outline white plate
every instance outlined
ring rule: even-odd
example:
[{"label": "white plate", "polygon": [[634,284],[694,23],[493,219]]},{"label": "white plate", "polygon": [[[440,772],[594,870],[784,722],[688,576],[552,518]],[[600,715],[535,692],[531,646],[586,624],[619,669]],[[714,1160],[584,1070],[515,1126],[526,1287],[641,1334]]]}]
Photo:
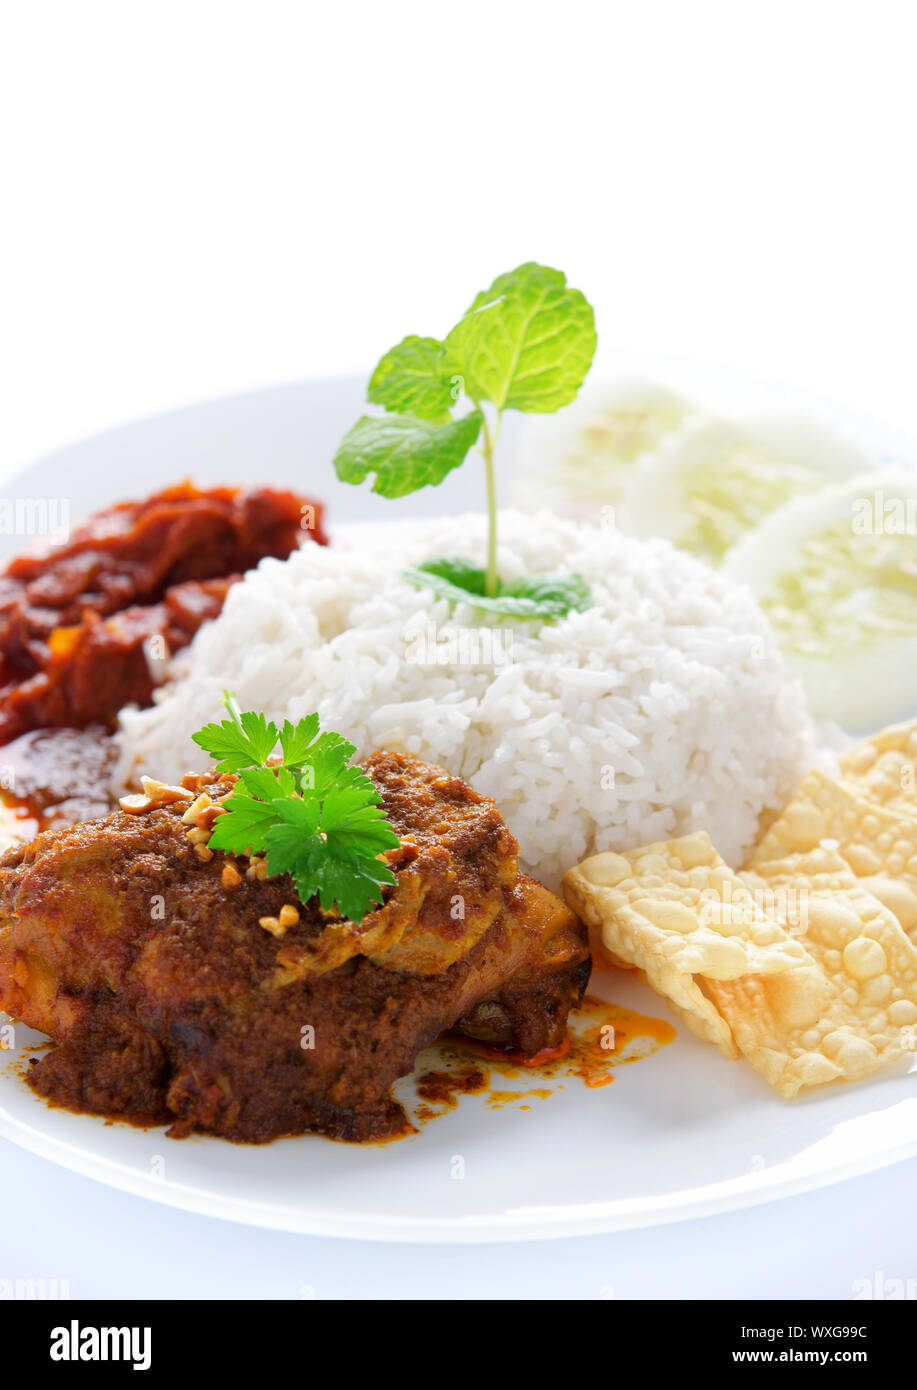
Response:
[{"label": "white plate", "polygon": [[[171,1205],[236,1221],[314,1234],[410,1241],[514,1240],[597,1232],[701,1216],[805,1191],[917,1154],[917,1062],[872,1084],[825,1091],[789,1105],[778,1101],[750,1067],[726,1061],[679,1026],[677,1040],[647,1059],[616,1069],[614,1084],[593,1090],[572,1076],[548,1098],[494,1109],[475,1094],[407,1140],[376,1146],[348,1146],[312,1136],[249,1148],[200,1137],[172,1143],[162,1130],[146,1131],[49,1108],[19,1080],[23,1051],[0,1054],[0,1134],[25,1148],[108,1184]],[[331,524],[471,508],[481,505],[481,486],[472,469],[462,469],[440,487],[394,504],[337,483],[328,461],[339,438],[362,408],[363,380],[354,379],[289,385],[191,408],[112,431],[42,459],[5,486],[6,496],[69,500],[74,519],[100,506],[190,475],[201,483],[254,482],[294,485],[327,501]],[[662,1002],[628,975],[596,976],[591,991],[652,1016],[668,1017]],[[901,441],[856,422],[878,453],[901,456]],[[0,536],[0,556],[22,549],[23,538]],[[535,1075],[525,1081],[499,1082],[516,1090],[545,1084]],[[16,1040],[22,1050],[30,1035],[17,1027]]]}]

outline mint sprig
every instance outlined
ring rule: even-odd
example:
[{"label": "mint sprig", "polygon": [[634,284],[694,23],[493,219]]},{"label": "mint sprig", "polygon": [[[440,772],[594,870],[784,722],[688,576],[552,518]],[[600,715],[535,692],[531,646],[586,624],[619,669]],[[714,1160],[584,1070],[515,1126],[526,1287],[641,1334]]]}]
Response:
[{"label": "mint sprig", "polygon": [[[350,763],[356,748],[335,731],[320,731],[317,713],[279,727],[258,712],[241,712],[233,695],[223,694],[230,719],[206,725],[191,737],[214,760],[218,771],[237,774],[238,784],[221,803],[225,813],[215,819],[208,847],[234,854],[265,854],[269,876],[291,874],[302,902],[317,896],[324,911],[336,910],[357,924],[381,899],[383,885],[396,883],[394,872],[378,857],[401,842],[380,808],[382,799],[371,778]],[[280,759],[271,758],[279,743]]]},{"label": "mint sprig", "polygon": [[[529,413],[551,413],[573,401],[592,363],[597,341],[593,310],[581,292],[567,285],[563,272],[530,261],[497,278],[488,289],[478,294],[465,314],[443,340],[409,335],[383,356],[373,372],[368,389],[369,402],[384,407],[384,414],[363,416],[345,436],[333,460],[340,480],[357,484],[374,474],[373,490],[387,497],[401,497],[424,486],[439,484],[477,445],[484,460],[489,526],[483,597],[493,600],[506,596],[497,571],[497,517],[495,451],[504,410],[513,409]],[[550,601],[534,596],[539,576],[527,579],[529,601],[543,610],[531,616],[556,617],[569,610],[559,588]],[[475,592],[456,581],[466,599]]]}]

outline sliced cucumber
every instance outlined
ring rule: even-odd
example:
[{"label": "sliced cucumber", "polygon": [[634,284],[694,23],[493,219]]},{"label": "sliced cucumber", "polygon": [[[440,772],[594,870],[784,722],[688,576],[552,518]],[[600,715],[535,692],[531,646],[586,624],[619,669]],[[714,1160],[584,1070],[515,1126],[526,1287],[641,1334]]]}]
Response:
[{"label": "sliced cucumber", "polygon": [[864,473],[813,495],[787,503],[730,550],[723,567],[727,574],[752,588],[769,617],[792,670],[804,679],[813,713],[855,728],[871,728],[917,711],[917,473]]},{"label": "sliced cucumber", "polygon": [[637,460],[681,428],[695,409],[673,391],[649,381],[589,383],[572,405],[550,416],[538,416],[525,424],[513,490],[515,502],[526,509],[547,505],[559,513],[594,519],[602,506],[616,504]]},{"label": "sliced cucumber", "polygon": [[869,468],[869,459],[859,447],[814,421],[799,417],[774,417],[748,421],[700,420],[669,440],[654,454],[644,457],[631,475],[617,516],[621,529],[642,537],[662,536],[715,566],[741,537],[790,499]]}]

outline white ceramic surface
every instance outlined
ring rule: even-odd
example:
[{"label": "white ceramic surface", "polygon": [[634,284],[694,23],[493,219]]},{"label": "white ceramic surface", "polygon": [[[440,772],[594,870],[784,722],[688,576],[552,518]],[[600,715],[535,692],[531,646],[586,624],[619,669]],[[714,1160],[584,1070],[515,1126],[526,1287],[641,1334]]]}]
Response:
[{"label": "white ceramic surface", "polygon": [[[16,1028],[17,1050],[0,1053],[0,1133],[23,1147],[110,1185],[186,1209],[252,1224],[323,1235],[422,1241],[514,1240],[604,1231],[701,1216],[811,1189],[917,1154],[917,1087],[907,1066],[869,1085],[829,1090],[790,1105],[780,1102],[749,1067],[728,1062],[679,1028],[677,1040],[648,1059],[618,1069],[613,1085],[591,1091],[572,1076],[548,1098],[493,1109],[483,1096],[464,1096],[457,1109],[426,1125],[417,1136],[386,1145],[359,1147],[306,1137],[251,1149],[201,1137],[174,1143],[161,1130],[145,1131],[48,1108],[19,1079],[27,1031]],[[337,483],[328,462],[336,442],[361,409],[363,381],[346,379],[289,385],[193,407],[115,430],[42,459],[6,485],[6,497],[68,498],[74,519],[98,506],[192,475],[200,483],[256,481],[298,486],[328,501],[330,524],[385,519],[396,505]],[[480,507],[482,481],[467,467],[438,488],[397,503],[399,516]],[[646,1013],[667,1016],[662,1002],[623,973],[596,977],[592,991]],[[877,454],[901,456],[901,441],[871,436]],[[3,536],[0,554],[21,549],[23,538]],[[498,1083],[518,1089],[543,1085],[535,1074],[525,1082]]]}]

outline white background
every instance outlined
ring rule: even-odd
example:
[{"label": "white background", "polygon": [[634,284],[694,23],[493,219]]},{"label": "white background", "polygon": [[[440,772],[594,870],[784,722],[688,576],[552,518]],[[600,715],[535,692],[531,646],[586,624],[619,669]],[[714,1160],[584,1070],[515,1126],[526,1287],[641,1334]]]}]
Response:
[{"label": "white background", "polygon": [[[3,7],[0,59],[2,313],[0,317],[0,477],[52,446],[128,418],[194,399],[312,373],[364,368],[407,331],[440,334],[495,274],[531,257],[562,267],[595,303],[603,355],[629,369],[664,354],[806,388],[917,435],[915,129],[913,6],[907,3],[735,3],[512,3],[199,3],[46,3]],[[73,1295],[339,1297],[420,1296],[630,1297],[850,1296],[856,1279],[917,1277],[915,1163],[774,1207],[663,1230],[486,1251],[351,1245],[257,1232],[165,1210],[115,1194],[3,1145],[0,1149],[0,1277],[68,1277]]]}]

